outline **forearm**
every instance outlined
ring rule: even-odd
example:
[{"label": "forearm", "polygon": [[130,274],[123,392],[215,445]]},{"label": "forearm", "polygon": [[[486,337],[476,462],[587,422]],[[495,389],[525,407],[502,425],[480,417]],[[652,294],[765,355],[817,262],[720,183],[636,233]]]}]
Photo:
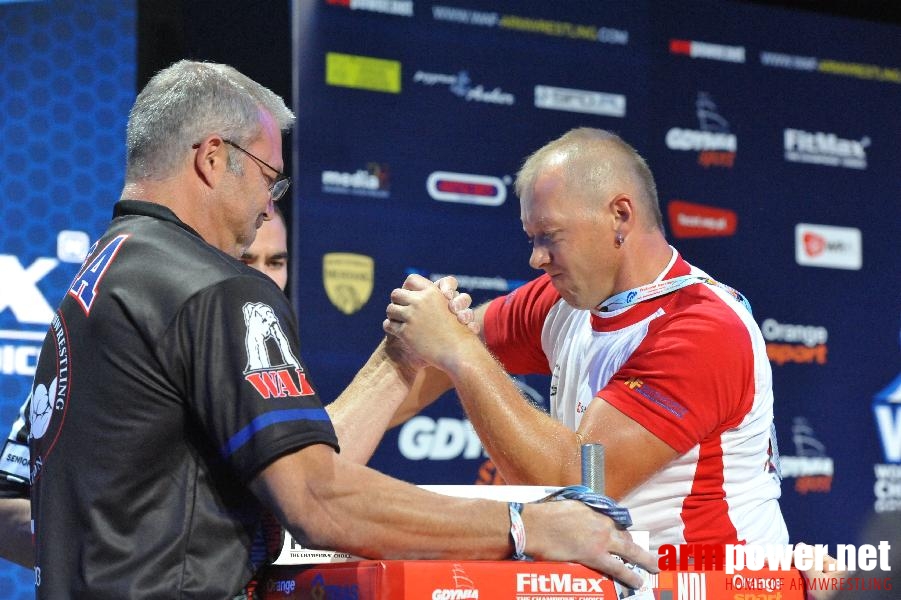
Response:
[{"label": "forearm", "polygon": [[[391,478],[360,465],[348,463],[325,445],[313,445],[278,459],[265,468],[251,484],[254,491],[276,514],[290,532],[301,533],[316,547],[335,549],[363,557],[397,559],[473,559],[498,560],[510,557],[513,551],[508,504],[501,502],[439,495]],[[610,552],[654,569],[655,558],[632,543],[627,533],[617,531],[612,521],[578,502],[562,501],[527,505],[522,514],[526,532],[525,552],[538,560],[576,561],[595,569],[641,583]]]},{"label": "forearm", "polygon": [[384,339],[348,386],[337,399],[326,407],[337,433],[342,455],[347,460],[364,465],[369,459],[389,427],[395,412],[410,392],[415,372],[392,358]]},{"label": "forearm", "polygon": [[[404,290],[395,290],[392,294],[392,304],[387,308],[386,332],[400,337],[413,353],[449,376],[472,424],[491,458],[507,482],[540,485],[562,485],[580,482],[580,446],[578,436],[528,403],[502,367],[470,329],[462,327],[446,309],[446,300],[430,283],[407,279]],[[484,306],[475,310],[475,323],[481,327],[487,310]]]},{"label": "forearm", "polygon": [[314,547],[334,549],[369,558],[402,558],[413,559],[467,557],[475,559],[503,559],[512,553],[509,537],[509,517],[500,503],[478,510],[473,507],[483,501],[443,496],[425,491],[411,484],[390,478],[364,466],[350,463],[327,447],[319,444],[280,458],[265,469],[254,483],[254,491],[271,506],[288,530],[301,535]]},{"label": "forearm", "polygon": [[[409,484],[388,478],[379,473],[365,468],[359,471],[347,472],[349,490],[362,487],[367,491],[360,497],[351,492],[338,498],[332,496],[321,504],[329,511],[326,521],[335,524],[330,536],[322,539],[322,547],[339,547],[354,555],[379,559],[468,560],[505,560],[513,555],[510,512],[506,502],[447,496],[426,491]],[[572,560],[578,553],[561,533],[561,525],[571,516],[552,502],[541,506],[526,504],[521,512],[527,536],[525,550],[528,555],[539,560]],[[590,511],[580,513],[585,527],[592,527]],[[556,508],[561,509],[559,518],[549,516],[557,513]],[[346,526],[348,520],[354,525]]]},{"label": "forearm", "polygon": [[483,352],[467,351],[447,367],[463,407],[487,452],[508,484],[559,486],[580,483],[580,442],[577,435],[528,401],[502,367],[485,349]]},{"label": "forearm", "polygon": [[[505,505],[471,499],[457,498],[426,492],[413,485],[389,479],[369,470],[349,470],[341,474],[346,477],[344,493],[324,499],[321,505],[327,515],[325,522],[334,523],[335,527],[324,533],[321,547],[338,547],[359,556],[390,559],[506,559],[512,554],[509,517]],[[337,525],[350,521],[351,526]],[[362,493],[353,493],[359,489],[366,490]]]},{"label": "forearm", "polygon": [[0,537],[0,557],[27,568],[32,568],[34,563],[34,554],[32,541],[31,526],[30,499],[25,498],[0,499],[0,529],[3,533]]},{"label": "forearm", "polygon": [[431,404],[445,392],[453,387],[450,378],[443,372],[431,366],[426,366],[418,372],[406,397],[396,411],[390,423],[389,428],[405,422]]}]

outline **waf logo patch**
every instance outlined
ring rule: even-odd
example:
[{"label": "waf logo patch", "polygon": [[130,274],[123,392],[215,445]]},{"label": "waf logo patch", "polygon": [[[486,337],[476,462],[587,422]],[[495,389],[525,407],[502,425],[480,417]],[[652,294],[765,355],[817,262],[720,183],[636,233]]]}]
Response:
[{"label": "waf logo patch", "polygon": [[247,361],[244,372],[246,381],[252,384],[263,398],[314,395],[314,391],[292,350],[275,312],[269,305],[262,303],[245,303],[242,309],[246,328],[245,343],[247,354]]}]

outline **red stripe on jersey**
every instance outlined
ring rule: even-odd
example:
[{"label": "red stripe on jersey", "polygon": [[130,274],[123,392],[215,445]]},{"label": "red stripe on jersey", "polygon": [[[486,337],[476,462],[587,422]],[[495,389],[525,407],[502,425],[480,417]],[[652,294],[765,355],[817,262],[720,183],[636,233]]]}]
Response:
[{"label": "red stripe on jersey", "polygon": [[699,457],[690,495],[684,500],[681,515],[684,525],[683,536],[694,543],[736,544],[741,542],[737,539],[737,531],[728,514],[728,505],[725,499],[724,482],[724,469],[721,439],[717,436],[703,441],[700,446]]}]

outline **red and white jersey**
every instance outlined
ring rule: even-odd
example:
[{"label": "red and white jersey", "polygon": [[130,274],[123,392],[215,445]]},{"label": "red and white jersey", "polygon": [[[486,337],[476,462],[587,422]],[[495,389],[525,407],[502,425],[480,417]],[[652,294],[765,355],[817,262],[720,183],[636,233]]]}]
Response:
[{"label": "red and white jersey", "polygon": [[[778,501],[782,491],[774,463],[772,375],[761,333],[750,312],[723,286],[701,281],[609,313],[574,309],[560,297],[546,274],[491,303],[484,318],[487,345],[512,374],[551,374],[550,413],[556,419],[575,431],[588,405],[599,397],[630,417],[681,455],[621,500],[631,511],[634,530],[649,530],[652,551],[665,544],[786,544],[789,539]],[[682,259],[674,250],[673,259],[656,281],[687,275],[708,276]]]}]

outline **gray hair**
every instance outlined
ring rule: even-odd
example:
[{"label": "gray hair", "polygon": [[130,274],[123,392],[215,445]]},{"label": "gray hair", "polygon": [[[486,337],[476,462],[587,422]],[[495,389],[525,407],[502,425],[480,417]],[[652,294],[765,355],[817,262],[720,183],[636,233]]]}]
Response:
[{"label": "gray hair", "polygon": [[569,189],[580,192],[589,201],[594,200],[599,193],[613,192],[616,184],[624,178],[634,183],[640,197],[638,201],[644,205],[657,228],[663,231],[663,220],[658,198],[655,180],[646,162],[634,148],[617,135],[605,130],[584,127],[573,129],[534,152],[525,161],[517,176],[515,183],[516,194],[521,198],[526,194],[530,194],[538,176],[547,167],[558,166],[562,169]]},{"label": "gray hair", "polygon": [[[163,179],[175,173],[186,150],[210,134],[218,134],[241,145],[251,142],[261,133],[261,110],[269,113],[283,132],[293,125],[295,117],[282,98],[228,65],[182,60],[157,73],[139,94],[130,112],[127,129],[126,182],[147,179]],[[229,151],[229,169],[239,170]]]}]

